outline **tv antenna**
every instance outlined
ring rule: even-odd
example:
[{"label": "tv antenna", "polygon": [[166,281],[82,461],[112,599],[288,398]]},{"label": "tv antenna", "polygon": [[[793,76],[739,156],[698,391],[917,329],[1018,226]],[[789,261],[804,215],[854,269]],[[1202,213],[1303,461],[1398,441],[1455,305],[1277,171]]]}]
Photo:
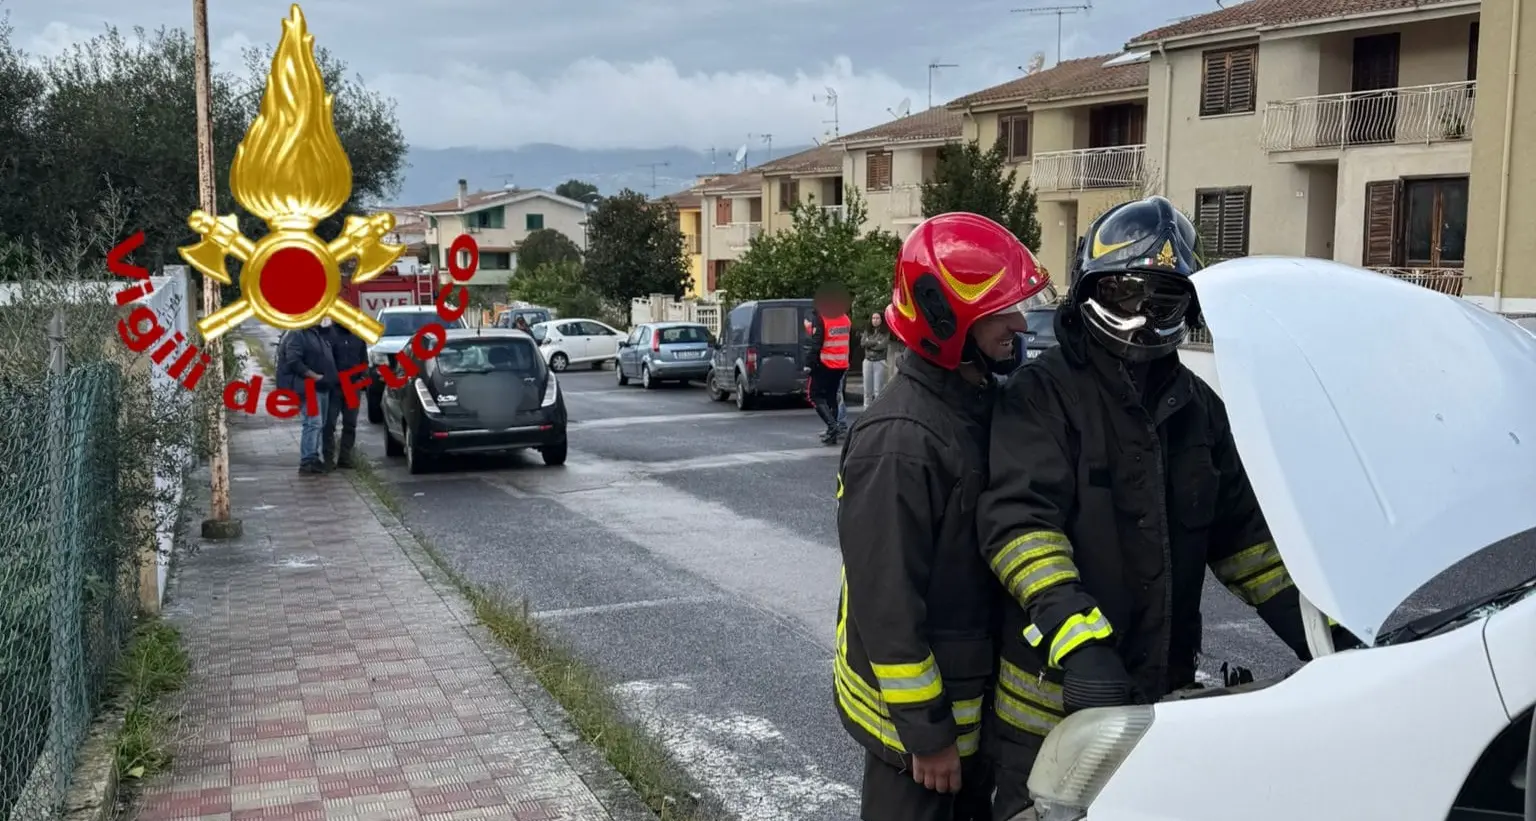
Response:
[{"label": "tv antenna", "polygon": [[813,101],[825,101],[826,105],[832,109],[833,115],[831,120],[824,120],[822,124],[830,124],[832,127],[832,135],[834,139],[840,136],[839,110],[838,97],[836,90],[830,87],[825,87],[825,95],[813,95]]},{"label": "tv antenna", "polygon": [[748,153],[748,146],[744,143],[739,147],[734,156],[734,162],[739,170],[745,169],[745,165]]},{"label": "tv antenna", "polygon": [[936,59],[928,65],[928,108],[933,108],[933,81],[935,72],[939,69],[945,68],[958,67],[958,64],[947,64],[938,62]]},{"label": "tv antenna", "polygon": [[1059,65],[1062,59],[1063,19],[1065,15],[1092,12],[1091,0],[1080,5],[1063,5],[1035,7],[1010,10],[1014,13],[1022,13],[1035,16],[1046,15],[1055,15],[1057,19],[1057,35],[1056,64]]},{"label": "tv antenna", "polygon": [[751,140],[754,136],[761,138],[766,147],[767,155],[767,161],[772,161],[772,142],[773,134],[769,133],[764,133],[755,135],[748,133],[748,139]]},{"label": "tv antenna", "polygon": [[717,152],[715,147],[712,146],[707,149],[709,155],[711,168],[711,172],[715,171],[717,166],[716,163]]},{"label": "tv antenna", "polygon": [[501,180],[503,189],[509,190],[516,187],[510,182],[515,178],[515,174],[503,174],[499,175],[494,175],[497,179]]},{"label": "tv antenna", "polygon": [[910,98],[903,98],[903,100],[899,103],[895,109],[889,108],[885,109],[895,118],[900,119],[910,115],[911,103]]},{"label": "tv antenna", "polygon": [[651,188],[653,195],[658,186],[657,175],[657,168],[663,168],[670,167],[670,162],[655,162],[651,163],[642,163],[637,167],[649,167],[651,171]]}]

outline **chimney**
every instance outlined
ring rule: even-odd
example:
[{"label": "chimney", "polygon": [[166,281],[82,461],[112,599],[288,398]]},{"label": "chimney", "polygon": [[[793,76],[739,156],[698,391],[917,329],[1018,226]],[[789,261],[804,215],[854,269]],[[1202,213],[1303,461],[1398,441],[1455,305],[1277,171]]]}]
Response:
[{"label": "chimney", "polygon": [[458,209],[462,210],[466,207],[468,191],[467,190],[467,179],[458,179],[458,193],[457,197]]}]

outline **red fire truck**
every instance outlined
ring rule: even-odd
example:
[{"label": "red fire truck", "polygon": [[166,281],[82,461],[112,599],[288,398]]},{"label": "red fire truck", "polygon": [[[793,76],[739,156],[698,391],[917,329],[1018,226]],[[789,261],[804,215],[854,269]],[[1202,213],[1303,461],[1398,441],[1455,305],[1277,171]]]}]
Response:
[{"label": "red fire truck", "polygon": [[403,260],[401,264],[389,267],[376,278],[355,286],[349,281],[343,282],[342,297],[353,303],[370,317],[376,317],[380,309],[391,306],[431,304],[435,298],[435,281],[430,269],[412,260]]}]

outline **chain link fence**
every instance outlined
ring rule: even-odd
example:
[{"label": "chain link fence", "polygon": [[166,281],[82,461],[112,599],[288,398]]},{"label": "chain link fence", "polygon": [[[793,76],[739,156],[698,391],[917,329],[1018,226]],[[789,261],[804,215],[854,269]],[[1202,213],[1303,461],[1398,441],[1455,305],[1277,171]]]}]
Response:
[{"label": "chain link fence", "polygon": [[124,531],[117,477],[121,374],[113,364],[94,363],[28,383],[0,375],[0,585],[0,763],[0,818],[29,821],[54,817],[72,775],[77,754],[133,621],[137,600],[138,571],[133,549],[121,542]]}]

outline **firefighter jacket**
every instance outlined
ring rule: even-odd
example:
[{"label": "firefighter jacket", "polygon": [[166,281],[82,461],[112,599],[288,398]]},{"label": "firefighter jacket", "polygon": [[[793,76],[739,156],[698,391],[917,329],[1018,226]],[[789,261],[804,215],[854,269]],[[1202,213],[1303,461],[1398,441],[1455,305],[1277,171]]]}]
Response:
[{"label": "firefighter jacket", "polygon": [[980,386],[911,355],[877,402],[855,423],[844,446],[837,485],[839,537],[844,567],[836,633],[835,702],[845,728],[872,753],[899,767],[908,753],[933,754],[954,743],[963,757],[978,751],[983,699],[995,659],[995,631],[1002,591],[981,557],[976,534],[976,507],[987,477],[987,441],[995,384]]},{"label": "firefighter jacket", "polygon": [[849,368],[851,341],[851,321],[845,314],[826,318],[818,312],[804,321],[806,336],[805,349],[807,365],[815,363],[829,370],[845,371]]},{"label": "firefighter jacket", "polygon": [[1237,453],[1222,400],[1172,355],[1152,364],[1140,376],[1141,390],[1123,363],[1087,339],[1080,324],[1064,316],[1058,319],[1059,344],[1008,378],[995,413],[991,439],[989,488],[981,500],[979,526],[983,556],[1006,589],[996,701],[999,733],[1006,739],[1039,741],[1062,717],[1062,659],[1088,642],[1106,642],[1118,650],[1143,697],[1154,700],[1194,682],[1201,637],[1200,602],[1206,567],[1232,592],[1248,604],[1304,659],[1306,651],[1298,595],[1276,550]]}]

